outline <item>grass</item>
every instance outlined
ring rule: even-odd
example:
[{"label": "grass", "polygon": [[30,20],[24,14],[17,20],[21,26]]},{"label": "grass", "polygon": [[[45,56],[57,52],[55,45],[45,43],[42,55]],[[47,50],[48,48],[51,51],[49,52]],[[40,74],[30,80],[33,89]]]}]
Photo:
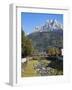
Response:
[{"label": "grass", "polygon": [[38,62],[37,60],[30,60],[29,62],[28,60],[26,67],[24,68],[24,72],[22,71],[21,73],[22,77],[26,77],[33,76],[39,76],[39,75],[34,69],[34,65],[39,63]]}]

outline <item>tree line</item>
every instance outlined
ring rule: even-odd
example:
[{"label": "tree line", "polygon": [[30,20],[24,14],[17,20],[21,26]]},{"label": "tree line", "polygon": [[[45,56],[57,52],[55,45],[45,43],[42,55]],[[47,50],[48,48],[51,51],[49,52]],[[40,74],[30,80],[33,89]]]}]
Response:
[{"label": "tree line", "polygon": [[[33,46],[32,41],[32,40],[28,38],[25,34],[24,30],[22,28],[21,30],[21,56],[22,58],[32,55],[35,51],[36,53],[36,51]],[[62,50],[56,47],[49,47],[46,51],[46,53],[50,56],[57,56],[62,54],[61,51]],[[37,49],[37,51],[38,51],[38,50]]]},{"label": "tree line", "polygon": [[24,30],[22,28],[21,33],[21,57],[23,58],[28,56],[31,55],[34,49],[32,43],[31,39],[28,38],[25,34]]}]

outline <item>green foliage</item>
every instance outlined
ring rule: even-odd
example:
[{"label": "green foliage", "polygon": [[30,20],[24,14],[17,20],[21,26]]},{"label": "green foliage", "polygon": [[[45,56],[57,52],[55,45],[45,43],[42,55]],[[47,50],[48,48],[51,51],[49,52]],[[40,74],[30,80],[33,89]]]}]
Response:
[{"label": "green foliage", "polygon": [[22,57],[25,57],[31,55],[34,49],[32,45],[32,42],[27,36],[26,37],[24,32],[25,31],[21,30],[21,43],[22,41],[21,45],[22,53]]},{"label": "green foliage", "polygon": [[61,54],[61,50],[60,49],[55,47],[51,47],[50,49],[49,47],[47,51],[48,55],[52,56],[50,55],[54,56],[59,55]]}]

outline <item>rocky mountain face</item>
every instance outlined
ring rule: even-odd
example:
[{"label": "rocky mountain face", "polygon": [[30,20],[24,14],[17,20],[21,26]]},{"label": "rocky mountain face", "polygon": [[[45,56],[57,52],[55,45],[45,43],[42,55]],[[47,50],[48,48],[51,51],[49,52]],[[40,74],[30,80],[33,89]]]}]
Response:
[{"label": "rocky mountain face", "polygon": [[59,23],[56,19],[54,20],[47,20],[44,25],[40,26],[36,26],[35,29],[35,31],[39,31],[37,32],[41,31],[39,32],[46,31],[52,31],[59,30],[63,30],[63,27],[61,23]]},{"label": "rocky mountain face", "polygon": [[41,26],[37,27],[39,26],[35,27],[34,33],[33,31],[32,33],[28,35],[28,39],[29,37],[32,41],[34,48],[35,48],[39,51],[42,52],[40,51],[45,51],[46,50],[50,47],[54,47],[63,48],[63,27],[61,23],[60,23],[56,20],[47,20],[45,24]]}]

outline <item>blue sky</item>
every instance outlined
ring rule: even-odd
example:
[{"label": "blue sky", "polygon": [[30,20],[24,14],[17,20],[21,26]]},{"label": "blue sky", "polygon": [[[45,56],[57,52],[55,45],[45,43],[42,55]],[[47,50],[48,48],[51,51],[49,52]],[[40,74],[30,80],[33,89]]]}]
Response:
[{"label": "blue sky", "polygon": [[47,20],[50,19],[48,20],[55,19],[59,22],[63,24],[63,14],[50,14],[46,13],[48,14],[40,13],[33,13],[21,12],[21,27],[23,28],[26,33],[30,33],[33,32],[33,31],[36,26],[40,26],[46,22],[46,20]]}]

